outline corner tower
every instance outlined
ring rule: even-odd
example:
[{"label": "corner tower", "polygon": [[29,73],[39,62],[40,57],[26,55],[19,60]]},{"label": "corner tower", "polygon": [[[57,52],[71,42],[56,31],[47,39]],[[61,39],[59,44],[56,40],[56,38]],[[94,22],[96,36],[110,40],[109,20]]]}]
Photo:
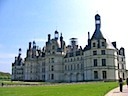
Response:
[{"label": "corner tower", "polygon": [[101,19],[99,14],[96,14],[95,17],[95,30],[93,35],[91,39],[91,40],[94,39],[104,39],[103,35],[102,34],[100,29],[101,27]]},{"label": "corner tower", "polygon": [[104,37],[101,31],[101,18],[99,14],[96,14],[94,18],[95,18],[95,29],[93,34],[90,40],[90,36],[88,36],[88,41],[89,41],[87,46],[85,48],[84,54],[84,58],[87,58],[84,61],[85,70],[84,71],[85,76],[85,80],[89,81],[90,80],[117,80],[118,78],[118,70],[116,69],[117,67],[117,51],[112,44],[108,39]]}]

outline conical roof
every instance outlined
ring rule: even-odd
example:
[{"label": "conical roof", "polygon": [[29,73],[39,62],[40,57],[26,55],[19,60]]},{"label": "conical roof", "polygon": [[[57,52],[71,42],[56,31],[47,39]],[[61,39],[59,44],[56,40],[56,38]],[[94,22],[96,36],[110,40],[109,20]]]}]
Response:
[{"label": "conical roof", "polygon": [[94,39],[98,40],[99,39],[105,39],[103,35],[100,30],[95,30],[94,34],[92,36],[91,40]]}]

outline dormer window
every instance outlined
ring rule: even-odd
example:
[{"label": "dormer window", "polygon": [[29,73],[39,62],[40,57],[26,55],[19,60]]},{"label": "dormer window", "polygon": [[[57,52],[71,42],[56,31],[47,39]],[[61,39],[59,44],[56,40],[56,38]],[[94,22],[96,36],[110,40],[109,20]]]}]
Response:
[{"label": "dormer window", "polygon": [[94,47],[96,47],[96,43],[94,41],[93,46]]},{"label": "dormer window", "polygon": [[53,51],[55,48],[54,44],[52,47]]},{"label": "dormer window", "polygon": [[105,45],[105,42],[102,42],[102,47],[106,46]]}]

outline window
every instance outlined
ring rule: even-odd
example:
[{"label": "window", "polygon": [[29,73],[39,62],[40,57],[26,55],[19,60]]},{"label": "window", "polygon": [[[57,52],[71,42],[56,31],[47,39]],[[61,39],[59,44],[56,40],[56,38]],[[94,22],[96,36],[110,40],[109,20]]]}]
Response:
[{"label": "window", "polygon": [[106,71],[102,71],[102,73],[103,79],[107,79],[107,72]]},{"label": "window", "polygon": [[105,50],[101,50],[101,54],[104,55],[105,55]]},{"label": "window", "polygon": [[93,62],[94,62],[94,66],[97,66],[97,59],[94,59]]},{"label": "window", "polygon": [[74,64],[74,70],[76,70],[76,64]]},{"label": "window", "polygon": [[44,80],[45,79],[45,75],[42,75],[42,79]]},{"label": "window", "polygon": [[96,43],[93,43],[93,47],[96,47]]},{"label": "window", "polygon": [[67,66],[65,64],[65,70],[67,70]]},{"label": "window", "polygon": [[51,71],[54,71],[54,66],[52,64],[51,69]]},{"label": "window", "polygon": [[94,71],[94,79],[98,79],[98,71]]},{"label": "window", "polygon": [[71,66],[71,71],[72,69],[72,64]]},{"label": "window", "polygon": [[68,66],[68,69],[66,70],[71,70],[69,68],[69,64]]},{"label": "window", "polygon": [[122,64],[122,69],[124,69],[124,64]]},{"label": "window", "polygon": [[105,45],[105,42],[102,42],[102,47],[106,46]]},{"label": "window", "polygon": [[51,63],[54,63],[54,58],[51,58]]},{"label": "window", "polygon": [[53,51],[55,48],[54,44],[52,47]]},{"label": "window", "polygon": [[51,74],[51,78],[53,81],[54,77],[54,74]]},{"label": "window", "polygon": [[123,57],[122,60],[123,62]]},{"label": "window", "polygon": [[76,60],[74,57],[74,62]]},{"label": "window", "polygon": [[49,64],[50,62],[50,57],[49,59]]},{"label": "window", "polygon": [[120,67],[119,66],[119,62],[118,65],[118,70]]},{"label": "window", "polygon": [[79,64],[77,64],[77,69],[79,69]]},{"label": "window", "polygon": [[71,61],[72,63],[72,59],[71,57]]},{"label": "window", "polygon": [[93,51],[93,55],[97,55],[97,51]]},{"label": "window", "polygon": [[53,54],[55,54],[54,50],[52,53]]},{"label": "window", "polygon": [[71,52],[70,54],[69,52],[69,57],[73,57],[73,52]]},{"label": "window", "polygon": [[102,59],[102,66],[106,66],[106,59]]}]

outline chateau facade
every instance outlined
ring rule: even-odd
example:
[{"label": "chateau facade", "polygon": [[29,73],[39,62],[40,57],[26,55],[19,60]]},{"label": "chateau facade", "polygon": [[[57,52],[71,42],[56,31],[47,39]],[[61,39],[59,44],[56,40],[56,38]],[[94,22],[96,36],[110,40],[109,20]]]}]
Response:
[{"label": "chateau facade", "polygon": [[120,76],[121,78],[126,79],[127,76],[126,73],[125,50],[122,46],[119,50],[116,46],[116,42],[111,42],[104,37],[100,29],[101,25],[101,21],[100,16],[101,15],[97,14],[95,16],[95,30],[92,36],[93,37],[90,37],[90,33],[88,31],[88,44],[83,48],[78,46],[77,43],[77,38],[71,38],[71,44],[67,46],[64,40],[62,34],[59,38],[59,33],[56,29],[55,33],[55,37],[51,39],[51,35],[49,33],[48,35],[48,39],[46,42],[45,46],[41,49],[39,49],[36,45],[35,41],[33,41],[33,43],[29,42],[29,45],[26,54],[26,56],[23,60],[21,57],[21,49],[19,49],[19,54],[15,59],[14,63],[12,63],[12,80],[15,81],[35,81],[56,82],[70,82],[91,81],[101,81],[101,80],[105,81],[118,80]]}]

